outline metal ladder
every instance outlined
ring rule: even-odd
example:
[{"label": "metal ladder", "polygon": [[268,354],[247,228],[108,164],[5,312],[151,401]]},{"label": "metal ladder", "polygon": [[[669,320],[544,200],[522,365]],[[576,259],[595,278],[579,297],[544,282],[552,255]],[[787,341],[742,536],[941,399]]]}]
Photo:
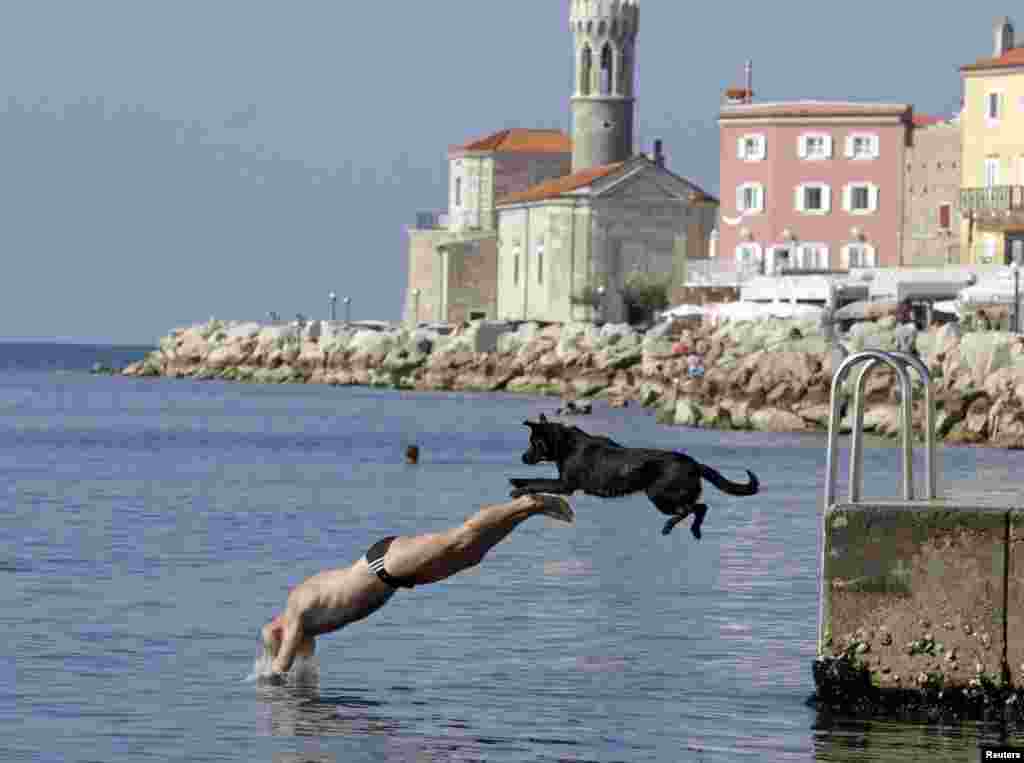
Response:
[{"label": "metal ladder", "polygon": [[841,387],[846,376],[854,367],[863,364],[856,378],[851,416],[851,449],[850,458],[849,503],[854,504],[861,502],[863,479],[863,438],[864,393],[867,377],[872,370],[884,364],[892,368],[900,384],[901,396],[901,449],[903,501],[910,502],[916,498],[913,471],[913,427],[912,386],[908,369],[914,368],[924,388],[925,416],[925,458],[927,477],[925,488],[925,500],[934,500],[938,497],[935,452],[935,406],[930,374],[924,363],[917,357],[907,353],[877,350],[865,350],[847,357],[835,371],[832,382],[826,472],[825,511],[836,504],[837,464],[838,441],[841,418]]},{"label": "metal ladder", "polygon": [[861,502],[863,477],[863,434],[864,394],[867,377],[873,369],[885,364],[894,370],[899,382],[901,393],[901,449],[903,501],[914,502],[912,388],[908,369],[913,367],[924,387],[926,467],[927,471],[926,500],[938,499],[937,490],[935,449],[935,406],[930,374],[926,366],[916,357],[907,353],[877,350],[866,350],[848,356],[835,371],[832,382],[826,472],[825,504],[819,531],[819,567],[818,574],[819,592],[817,650],[820,657],[824,648],[823,637],[825,550],[825,533],[826,513],[836,505],[838,458],[838,441],[841,418],[841,389],[844,379],[854,367],[863,364],[856,378],[854,390],[851,427],[850,475],[848,501],[852,505]]}]

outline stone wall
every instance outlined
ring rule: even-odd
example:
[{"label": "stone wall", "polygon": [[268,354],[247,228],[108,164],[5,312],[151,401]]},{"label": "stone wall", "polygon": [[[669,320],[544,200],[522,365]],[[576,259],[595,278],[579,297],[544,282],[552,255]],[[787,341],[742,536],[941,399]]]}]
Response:
[{"label": "stone wall", "polygon": [[[178,330],[161,340],[160,349],[123,372],[130,375],[374,385],[427,390],[504,390],[556,394],[570,398],[601,398],[616,406],[632,401],[657,408],[662,422],[705,428],[793,431],[823,430],[827,427],[832,371],[841,354],[831,350],[815,321],[766,319],[710,325],[691,320],[663,324],[642,335],[625,325],[562,324],[505,324],[495,352],[483,353],[476,338],[483,324],[475,322],[466,331],[447,336],[403,329],[379,332],[316,320],[304,327],[214,322]],[[959,337],[954,326],[917,335],[915,347],[933,375],[937,409],[936,436],[949,443],[984,444],[1024,450],[1024,336],[994,332],[975,332]],[[899,432],[898,392],[890,371],[873,372],[866,386],[865,430],[887,438]],[[896,349],[895,320],[857,323],[843,339],[845,350]],[[707,370],[702,378],[688,378],[687,354],[699,353]],[[913,413],[916,431],[921,431],[924,410],[916,399]]]},{"label": "stone wall", "polygon": [[458,323],[471,320],[473,313],[482,313],[479,318],[492,319],[496,317],[497,305],[497,237],[478,240],[455,248],[449,253],[447,304],[447,322]]}]

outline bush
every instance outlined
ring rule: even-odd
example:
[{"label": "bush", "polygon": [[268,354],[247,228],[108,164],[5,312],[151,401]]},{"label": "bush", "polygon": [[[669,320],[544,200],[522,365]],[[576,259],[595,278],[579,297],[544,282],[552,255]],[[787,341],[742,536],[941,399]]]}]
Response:
[{"label": "bush", "polygon": [[632,273],[627,278],[622,293],[622,298],[629,312],[643,314],[647,319],[669,307],[669,277],[644,273]]},{"label": "bush", "polygon": [[570,300],[573,305],[590,307],[597,310],[600,307],[601,297],[596,287],[588,285],[571,295]]}]

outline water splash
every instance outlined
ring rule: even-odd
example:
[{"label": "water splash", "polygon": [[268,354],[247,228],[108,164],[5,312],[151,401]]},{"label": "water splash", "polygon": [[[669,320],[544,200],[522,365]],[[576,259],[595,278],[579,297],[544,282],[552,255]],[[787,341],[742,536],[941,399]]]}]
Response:
[{"label": "water splash", "polygon": [[273,672],[272,667],[273,655],[263,651],[255,658],[251,672],[243,681],[247,683],[256,682],[262,684],[283,684],[293,686],[315,686],[319,685],[320,668],[318,659],[315,655],[307,657],[300,656],[296,657],[289,673],[283,676]]}]

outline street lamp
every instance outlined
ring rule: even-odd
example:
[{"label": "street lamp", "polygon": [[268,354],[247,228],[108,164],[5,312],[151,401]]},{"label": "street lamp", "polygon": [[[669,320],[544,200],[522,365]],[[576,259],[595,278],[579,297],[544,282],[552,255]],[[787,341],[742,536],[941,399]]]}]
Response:
[{"label": "street lamp", "polygon": [[350,322],[350,313],[351,297],[346,296],[342,299],[345,307],[345,322],[348,323]]},{"label": "street lamp", "polygon": [[329,293],[329,299],[330,311],[329,309],[330,319],[332,322],[336,321],[336,309],[337,295],[333,291]]},{"label": "street lamp", "polygon": [[418,326],[419,306],[419,301],[421,293],[420,289],[417,288],[412,290],[412,295],[414,299],[413,324],[414,328]]},{"label": "street lamp", "polygon": [[598,306],[598,316],[599,320],[604,320],[604,305],[603,301],[606,289],[603,285],[602,285],[597,288],[598,299],[599,297]]},{"label": "street lamp", "polygon": [[1019,264],[1015,259],[1010,265],[1013,276],[1014,284],[1014,299],[1013,322],[1013,329],[1015,333],[1020,333],[1020,304],[1019,281]]}]

